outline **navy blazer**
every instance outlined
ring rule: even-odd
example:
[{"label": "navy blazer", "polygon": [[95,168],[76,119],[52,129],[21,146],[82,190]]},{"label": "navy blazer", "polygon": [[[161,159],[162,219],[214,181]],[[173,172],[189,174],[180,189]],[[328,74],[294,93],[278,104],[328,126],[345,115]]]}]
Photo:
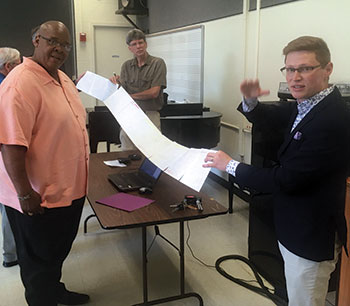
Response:
[{"label": "navy blazer", "polygon": [[265,125],[273,125],[286,131],[284,140],[278,152],[278,164],[272,168],[260,168],[242,163],[237,166],[236,173],[237,183],[242,187],[247,187],[262,192],[273,193],[274,205],[274,221],[277,238],[289,251],[301,257],[315,261],[320,261],[333,259],[336,231],[342,244],[346,245],[347,228],[344,213],[347,169],[349,154],[349,121],[348,108],[336,87],[333,92],[317,104],[301,121],[292,132],[290,132],[297,113],[296,102],[285,102],[278,105],[267,105],[260,102],[255,109],[248,113],[243,113],[241,104],[238,108],[250,122]]}]

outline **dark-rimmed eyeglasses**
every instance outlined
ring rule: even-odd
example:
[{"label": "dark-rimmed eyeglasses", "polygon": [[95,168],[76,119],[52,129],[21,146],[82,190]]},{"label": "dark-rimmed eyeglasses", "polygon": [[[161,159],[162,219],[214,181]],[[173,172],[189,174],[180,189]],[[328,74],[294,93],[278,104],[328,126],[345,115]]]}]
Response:
[{"label": "dark-rimmed eyeglasses", "polygon": [[56,47],[60,46],[64,48],[66,50],[64,51],[70,52],[72,48],[72,45],[68,43],[61,43],[56,40],[57,39],[49,38],[45,37],[41,35],[37,35],[40,37],[47,41],[47,42],[50,46],[54,46]]},{"label": "dark-rimmed eyeglasses", "polygon": [[294,75],[295,72],[297,72],[300,74],[305,75],[313,71],[313,70],[318,68],[322,66],[321,65],[318,65],[314,66],[303,66],[298,68],[288,67],[283,67],[279,70],[281,71],[283,75],[285,75],[289,76]]}]

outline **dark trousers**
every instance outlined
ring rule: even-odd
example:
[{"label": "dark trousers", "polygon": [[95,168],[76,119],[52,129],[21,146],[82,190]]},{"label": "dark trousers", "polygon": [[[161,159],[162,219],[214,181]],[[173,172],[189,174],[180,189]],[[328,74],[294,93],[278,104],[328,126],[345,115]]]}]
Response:
[{"label": "dark trousers", "polygon": [[21,278],[25,288],[25,297],[29,306],[56,306],[58,298],[64,289],[64,284],[60,283],[62,266],[71,249],[74,240],[77,234],[78,229],[85,197],[73,201],[71,206],[66,207],[49,209],[45,208],[45,212],[41,215],[27,216],[12,208],[6,206],[6,211],[10,222],[15,239],[17,248],[18,260],[20,268]]}]

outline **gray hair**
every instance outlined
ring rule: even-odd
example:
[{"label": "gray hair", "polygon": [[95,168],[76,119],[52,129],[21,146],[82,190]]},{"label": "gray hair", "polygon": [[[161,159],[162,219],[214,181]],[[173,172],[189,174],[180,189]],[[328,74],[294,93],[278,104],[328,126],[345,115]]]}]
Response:
[{"label": "gray hair", "polygon": [[20,60],[20,53],[17,49],[5,47],[1,48],[0,49],[0,69],[3,69],[6,63],[15,63],[19,58]]},{"label": "gray hair", "polygon": [[133,29],[128,32],[126,38],[126,43],[129,45],[131,41],[135,40],[139,40],[143,39],[146,43],[146,39],[145,35],[141,30],[137,29]]}]

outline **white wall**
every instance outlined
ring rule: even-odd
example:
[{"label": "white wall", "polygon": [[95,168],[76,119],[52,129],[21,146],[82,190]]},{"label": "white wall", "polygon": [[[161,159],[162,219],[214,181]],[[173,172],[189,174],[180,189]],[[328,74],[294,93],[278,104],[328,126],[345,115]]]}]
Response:
[{"label": "white wall", "polygon": [[[284,64],[282,49],[289,41],[303,35],[310,35],[322,37],[327,43],[331,51],[334,70],[330,81],[334,83],[339,82],[350,82],[350,62],[349,58],[350,38],[348,31],[350,27],[350,0],[303,0],[267,8],[260,11],[260,39],[258,63],[256,63],[256,55],[257,19],[257,11],[247,13],[247,35],[245,39],[244,30],[245,21],[243,14],[205,23],[205,56],[204,99],[205,105],[216,111],[223,113],[222,121],[238,127],[239,130],[222,126],[221,141],[218,148],[225,150],[238,160],[243,154],[245,161],[250,162],[250,144],[249,123],[236,110],[241,98],[239,86],[245,75],[249,78],[254,78],[256,64],[258,69],[258,77],[261,81],[262,87],[271,91],[270,95],[260,99],[266,101],[278,100],[277,91],[279,82],[284,80],[279,70]],[[247,50],[244,55],[244,44],[246,38]],[[245,59],[248,64],[244,70]]]},{"label": "white wall", "polygon": [[[130,23],[121,15],[116,15],[115,12],[118,8],[118,0],[74,0],[74,1],[76,36],[77,58],[77,62],[78,76],[88,70],[94,72],[95,72],[95,57],[94,26],[100,25],[103,26],[113,26],[130,27]],[[96,102],[95,98],[90,97],[83,93],[80,93],[83,103],[85,107],[91,107],[95,106]],[[87,42],[79,42],[79,32],[85,32],[87,36]],[[125,44],[125,39],[119,43]]]}]

